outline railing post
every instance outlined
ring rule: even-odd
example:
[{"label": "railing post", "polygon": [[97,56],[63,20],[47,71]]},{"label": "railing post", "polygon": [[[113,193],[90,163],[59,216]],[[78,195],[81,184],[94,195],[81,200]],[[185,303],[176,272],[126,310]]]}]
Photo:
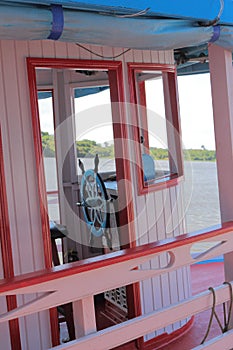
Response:
[{"label": "railing post", "polygon": [[95,313],[94,300],[93,296],[92,296],[84,298],[84,299],[73,302],[73,313],[75,330],[76,338],[92,333],[96,331],[96,320]]},{"label": "railing post", "polygon": [[[222,223],[233,220],[233,188],[232,184],[233,174],[233,80],[232,57],[232,52],[218,46],[210,45],[209,48],[209,60],[212,94],[215,132],[216,146],[217,171],[218,175],[219,197],[220,203],[221,217]],[[233,280],[233,271],[232,267],[233,261],[233,253],[231,252],[224,255],[225,275],[226,280],[231,281]]]}]

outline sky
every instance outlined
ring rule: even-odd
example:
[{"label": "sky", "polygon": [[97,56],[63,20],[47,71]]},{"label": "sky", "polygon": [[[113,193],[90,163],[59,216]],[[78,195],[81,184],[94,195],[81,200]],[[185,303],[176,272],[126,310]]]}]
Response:
[{"label": "sky", "polygon": [[204,74],[200,74],[189,76],[178,77],[178,84],[180,108],[181,123],[183,143],[186,149],[195,148],[200,148],[203,144],[206,149],[213,150],[215,147],[213,117],[211,93],[210,81],[210,77],[208,73]]},{"label": "sky", "polygon": [[[201,74],[189,76],[178,77],[178,84],[181,124],[183,147],[187,149],[199,149],[203,146],[207,149],[211,150],[215,149],[213,118],[209,73],[205,74]],[[102,105],[109,101],[109,91],[105,90],[104,92],[93,95],[92,94],[91,103],[88,101],[88,97],[78,98],[78,109],[84,113],[87,108],[100,108],[101,112],[101,105]],[[40,114],[41,118],[41,130],[48,131],[51,135],[53,132],[53,126],[51,122],[51,116],[52,106],[51,99],[45,99],[39,101]],[[103,140],[103,135],[109,134],[111,128],[107,127],[104,127],[96,131],[93,131],[84,137],[94,139],[99,143]]]}]

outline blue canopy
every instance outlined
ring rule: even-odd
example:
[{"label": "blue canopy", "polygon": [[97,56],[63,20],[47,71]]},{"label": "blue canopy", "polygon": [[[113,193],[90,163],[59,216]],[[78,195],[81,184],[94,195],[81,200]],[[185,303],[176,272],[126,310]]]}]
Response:
[{"label": "blue canopy", "polygon": [[[83,97],[89,95],[98,93],[107,90],[105,89],[109,89],[109,86],[104,86],[106,87],[99,87],[83,88],[79,88],[75,89],[75,98]],[[53,95],[52,94],[50,91],[38,91],[38,99],[42,99],[49,98]]]},{"label": "blue canopy", "polygon": [[233,24],[233,4],[232,0],[197,0],[193,1],[181,0],[142,0],[136,0],[132,1],[126,0],[87,0],[83,1],[73,0],[7,0],[4,1],[0,1],[1,4],[13,5],[18,4],[26,4],[42,6],[49,6],[52,4],[62,5],[64,9],[73,9],[78,10],[102,12],[114,15],[118,15],[122,14],[133,15],[159,16],[165,18],[172,18],[200,20],[204,20],[209,21],[214,19],[221,13],[220,24]]},{"label": "blue canopy", "polygon": [[[189,1],[142,1],[135,1],[129,6],[128,1],[101,1],[93,0],[83,3],[73,0],[57,1],[49,0],[34,1],[26,0],[17,1],[0,1],[0,39],[32,40],[51,39],[72,42],[140,49],[149,49],[162,50],[198,46],[211,42],[231,50],[233,46],[233,27],[219,25],[223,22],[217,16],[226,16],[226,8],[232,8],[232,19],[233,17],[233,1],[227,0],[223,9],[223,0]],[[197,12],[201,13],[203,24],[197,21],[201,19]],[[154,14],[166,16],[168,18],[160,18]],[[183,4],[183,9],[181,12],[181,4]],[[48,6],[52,3],[57,5]]]}]

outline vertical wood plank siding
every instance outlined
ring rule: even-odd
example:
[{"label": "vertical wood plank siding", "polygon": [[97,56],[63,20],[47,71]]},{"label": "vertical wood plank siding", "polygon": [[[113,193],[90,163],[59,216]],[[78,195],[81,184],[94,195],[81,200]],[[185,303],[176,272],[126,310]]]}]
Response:
[{"label": "vertical wood plank siding", "polygon": [[[11,242],[7,201],[5,179],[4,164],[2,148],[2,144],[1,129],[0,130],[0,191],[1,195],[0,200],[0,256],[0,264],[1,278],[11,278],[14,276],[14,272]],[[12,350],[21,350],[21,345],[19,327],[19,323],[17,319],[16,319],[9,322],[9,329],[7,324],[1,325],[0,330],[0,338],[5,332],[8,334],[8,338],[4,337],[4,340],[2,346],[7,347],[11,346]],[[12,310],[17,307],[17,303],[16,296],[12,295],[7,297],[5,304],[5,300],[1,300],[3,308],[7,311]],[[8,342],[7,346],[5,342]]]},{"label": "vertical wood plank siding", "polygon": [[[102,59],[92,53],[88,52],[74,44],[48,41],[14,41],[0,41],[0,60],[1,80],[0,85],[1,121],[6,177],[6,186],[8,199],[10,228],[12,244],[12,250],[15,273],[20,274],[41,269],[45,267],[40,217],[39,200],[32,127],[26,65],[26,57],[46,57],[84,59]],[[134,150],[131,148],[132,162],[131,168],[133,183],[132,194],[134,199],[135,221],[137,244],[141,244],[182,234],[185,228],[183,215],[182,192],[182,183],[175,188],[162,190],[143,196],[137,196],[137,187],[136,174],[133,165]],[[142,312],[148,312],[189,296],[189,273],[186,267],[174,273],[140,283]],[[23,350],[36,350],[49,348],[51,343],[49,315],[46,311],[37,315],[23,318],[20,322],[20,327]],[[127,68],[127,62],[136,62],[173,63],[173,51],[148,51],[132,50],[115,59],[122,61],[126,101],[130,101],[129,94]],[[124,49],[86,45],[88,49],[106,57],[112,57],[124,51]],[[5,331],[0,340],[6,344],[4,350],[9,350],[9,333]],[[165,257],[161,256],[162,258],[151,261],[147,267],[155,267],[162,263]],[[33,296],[18,299],[19,304],[30,301]],[[180,327],[183,322],[167,328],[166,331],[171,331]],[[146,336],[147,341],[164,330]],[[0,313],[4,312],[5,304],[0,303]],[[127,113],[127,120],[130,124],[130,115]]]}]

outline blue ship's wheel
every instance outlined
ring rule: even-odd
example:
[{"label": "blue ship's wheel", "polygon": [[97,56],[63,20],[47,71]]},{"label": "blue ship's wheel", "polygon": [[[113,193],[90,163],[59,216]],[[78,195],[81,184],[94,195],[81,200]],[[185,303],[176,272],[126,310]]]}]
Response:
[{"label": "blue ship's wheel", "polygon": [[89,226],[93,235],[98,237],[104,234],[107,226],[108,228],[109,218],[108,201],[108,197],[105,186],[99,174],[94,171],[90,169],[84,172],[82,178],[81,183],[81,187],[80,191],[83,211],[85,220]]}]

